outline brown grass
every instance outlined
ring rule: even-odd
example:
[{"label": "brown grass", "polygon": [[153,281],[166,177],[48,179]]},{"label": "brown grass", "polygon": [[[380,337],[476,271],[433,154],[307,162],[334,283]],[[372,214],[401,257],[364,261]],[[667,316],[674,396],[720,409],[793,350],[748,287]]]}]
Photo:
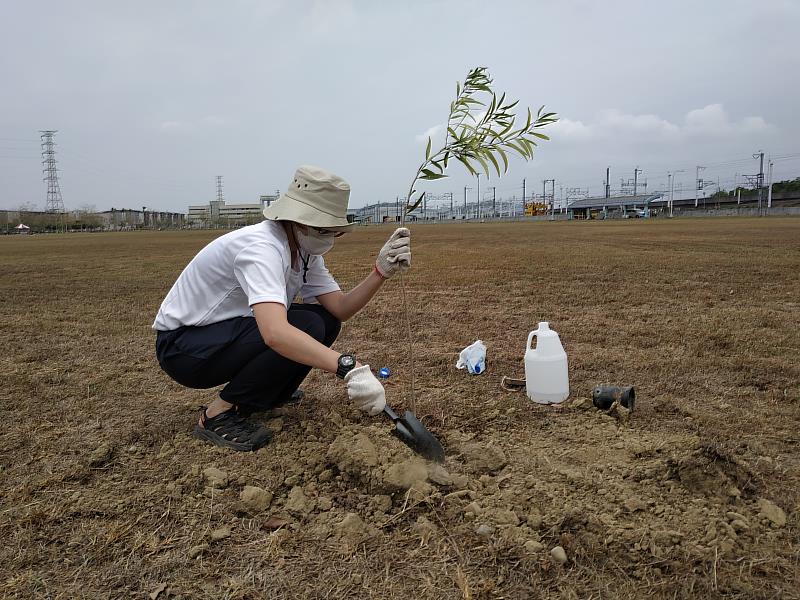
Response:
[{"label": "brown grass", "polygon": [[[164,594],[196,598],[642,598],[800,598],[800,461],[798,457],[800,402],[800,219],[774,218],[586,223],[548,223],[414,226],[414,268],[406,280],[416,348],[417,412],[445,442],[450,472],[470,472],[458,451],[467,439],[502,448],[510,465],[491,476],[471,476],[464,496],[440,488],[422,498],[396,497],[385,515],[372,509],[373,492],[341,475],[322,483],[326,449],[340,428],[356,424],[378,439],[387,426],[354,414],[334,377],[314,373],[307,382],[307,400],[284,413],[284,430],[263,451],[244,455],[202,445],[188,436],[199,406],[213,394],[182,389],[157,369],[149,326],[164,294],[187,261],[218,232],[136,233],[0,238],[0,332],[3,338],[0,533],[0,596],[22,598],[143,597],[166,583]],[[372,304],[346,324],[336,347],[354,351],[375,368],[390,366],[389,402],[402,406],[407,364],[397,282],[389,282]],[[498,386],[502,375],[521,376],[525,337],[539,320],[548,320],[560,334],[570,359],[571,403],[561,411],[538,407]],[[273,491],[275,514],[295,483],[334,502],[329,515],[311,514],[274,533],[262,528],[269,514],[248,515],[237,502],[242,485],[258,485]],[[326,262],[345,288],[365,275],[390,229],[376,225],[343,238]],[[489,507],[513,509],[522,520],[539,513],[542,523],[525,530],[545,547],[533,555],[501,530],[484,539],[462,509],[473,499]],[[594,385],[605,382],[636,385],[637,411],[623,424],[583,403]],[[351,549],[328,526],[346,512],[357,512],[381,530],[377,536]],[[488,345],[489,372],[474,378],[454,369],[457,351],[479,337]],[[224,491],[205,488],[198,473],[210,464],[229,472],[233,483]],[[769,499],[786,511],[787,525],[778,528],[759,516],[758,499]],[[570,559],[564,567],[552,565],[547,551],[560,543]],[[207,532],[223,525],[231,526],[230,538],[210,544]],[[413,525],[422,515],[435,525],[433,535],[421,537]],[[731,534],[729,511],[746,516],[748,528]],[[187,550],[204,542],[211,545],[198,559],[188,559]],[[90,455],[104,444],[107,452],[91,466]]]}]

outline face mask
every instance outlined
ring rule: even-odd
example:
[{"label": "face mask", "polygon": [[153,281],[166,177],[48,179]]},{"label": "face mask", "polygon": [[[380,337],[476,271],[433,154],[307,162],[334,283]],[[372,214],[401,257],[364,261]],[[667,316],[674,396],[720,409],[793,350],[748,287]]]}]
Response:
[{"label": "face mask", "polygon": [[321,234],[309,227],[307,233],[302,232],[299,227],[295,227],[295,236],[298,246],[309,255],[323,255],[333,247],[335,234],[331,233]]}]

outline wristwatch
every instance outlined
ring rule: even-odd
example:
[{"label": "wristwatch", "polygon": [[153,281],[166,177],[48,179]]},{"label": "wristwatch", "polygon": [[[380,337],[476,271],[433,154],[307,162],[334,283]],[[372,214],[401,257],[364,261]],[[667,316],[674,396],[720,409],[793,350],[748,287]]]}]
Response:
[{"label": "wristwatch", "polygon": [[338,357],[336,376],[342,379],[355,367],[356,361],[356,357],[352,354],[343,354]]}]

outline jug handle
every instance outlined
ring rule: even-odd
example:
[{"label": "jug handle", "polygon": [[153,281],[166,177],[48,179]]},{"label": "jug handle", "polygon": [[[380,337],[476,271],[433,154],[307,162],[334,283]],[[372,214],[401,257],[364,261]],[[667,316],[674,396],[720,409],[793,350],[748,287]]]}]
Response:
[{"label": "jug handle", "polygon": [[531,343],[534,335],[535,335],[539,332],[536,330],[530,332],[528,338],[527,337],[526,351],[531,348]]}]

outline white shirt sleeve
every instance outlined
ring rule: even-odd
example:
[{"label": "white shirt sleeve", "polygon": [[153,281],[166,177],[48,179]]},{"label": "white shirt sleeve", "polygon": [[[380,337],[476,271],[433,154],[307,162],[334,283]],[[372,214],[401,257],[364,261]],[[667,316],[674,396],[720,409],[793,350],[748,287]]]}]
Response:
[{"label": "white shirt sleeve", "polygon": [[280,249],[271,243],[265,242],[250,245],[241,250],[234,259],[234,273],[246,296],[250,306],[262,302],[275,302],[283,304],[288,310],[289,302],[286,296],[286,284],[285,267]]},{"label": "white shirt sleeve", "polygon": [[321,256],[312,256],[309,261],[306,276],[306,281],[303,285],[300,292],[303,302],[308,303],[315,301],[316,297],[321,295],[340,290],[340,287],[331,275],[325,265],[324,260]]}]

